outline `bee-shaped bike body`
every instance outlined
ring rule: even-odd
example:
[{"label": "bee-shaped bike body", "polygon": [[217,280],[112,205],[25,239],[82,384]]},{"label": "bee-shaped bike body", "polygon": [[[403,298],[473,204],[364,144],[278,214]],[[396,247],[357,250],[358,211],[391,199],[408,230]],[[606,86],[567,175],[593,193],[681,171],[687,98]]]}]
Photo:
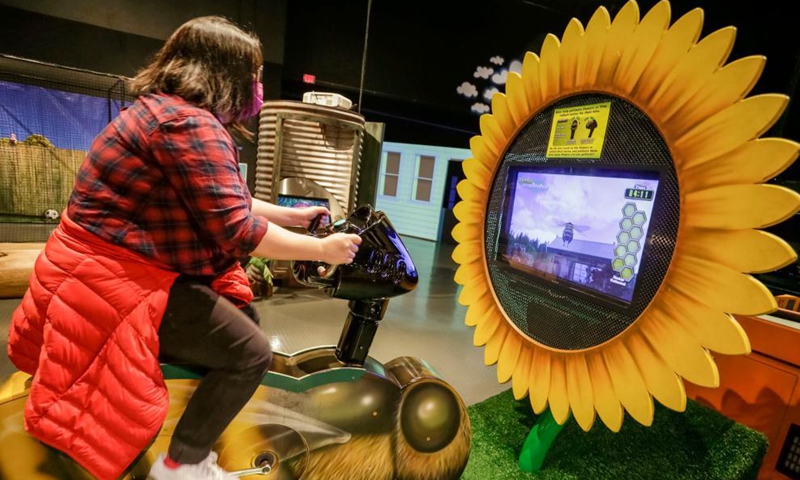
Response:
[{"label": "bee-shaped bike body", "polygon": [[[359,234],[363,240],[353,264],[333,266],[312,262],[294,262],[293,269],[297,280],[307,285],[321,288],[328,296],[349,300],[349,312],[337,346],[316,347],[289,355],[275,352],[272,367],[253,397],[222,435],[213,449],[219,453],[219,463],[232,474],[250,479],[283,480],[454,480],[460,478],[469,456],[471,433],[470,424],[462,398],[424,360],[402,356],[383,365],[367,354],[390,298],[414,290],[419,279],[412,258],[386,216],[364,205],[347,217],[327,226],[320,235],[342,232]],[[0,476],[5,480],[88,480],[92,477],[69,458],[26,435],[22,422],[28,379],[26,374],[16,373],[0,389]],[[158,436],[123,478],[144,480],[157,456],[168,448],[170,436],[203,373],[189,366],[166,365],[162,367],[170,396],[170,410]]]}]

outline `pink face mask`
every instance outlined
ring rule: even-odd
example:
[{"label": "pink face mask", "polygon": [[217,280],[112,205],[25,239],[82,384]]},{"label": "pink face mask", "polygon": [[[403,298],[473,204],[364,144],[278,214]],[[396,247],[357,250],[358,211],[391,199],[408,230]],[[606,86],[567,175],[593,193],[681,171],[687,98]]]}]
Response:
[{"label": "pink face mask", "polygon": [[263,84],[257,80],[254,80],[253,87],[253,99],[251,104],[248,108],[243,111],[242,116],[243,119],[248,119],[256,116],[259,114],[263,104]]},{"label": "pink face mask", "polygon": [[[254,80],[253,87],[253,99],[251,105],[244,110],[238,120],[246,120],[256,116],[260,113],[261,108],[263,104],[263,86],[261,82]],[[218,114],[217,117],[221,123],[226,124],[231,123],[231,116],[228,114]]]}]

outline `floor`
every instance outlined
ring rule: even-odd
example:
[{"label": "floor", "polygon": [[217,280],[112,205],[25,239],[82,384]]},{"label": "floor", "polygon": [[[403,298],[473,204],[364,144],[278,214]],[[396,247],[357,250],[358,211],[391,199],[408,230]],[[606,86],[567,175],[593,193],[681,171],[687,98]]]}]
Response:
[{"label": "floor", "polygon": [[[451,259],[452,246],[411,238],[403,238],[420,273],[420,283],[414,292],[391,300],[370,352],[372,357],[385,364],[399,356],[411,356],[423,359],[437,370],[443,378],[459,392],[467,405],[479,402],[511,387],[497,383],[495,366],[487,367],[483,365],[483,349],[472,346],[472,329],[463,324],[466,308],[457,303],[458,286],[452,280],[457,266]],[[269,335],[274,350],[289,353],[320,345],[336,345],[347,311],[347,301],[326,298],[320,291],[301,288],[278,288],[272,298],[257,303],[264,331]],[[0,300],[0,349],[5,353],[10,316],[20,301],[16,300]],[[14,368],[5,354],[0,354],[0,380],[13,372]]]}]

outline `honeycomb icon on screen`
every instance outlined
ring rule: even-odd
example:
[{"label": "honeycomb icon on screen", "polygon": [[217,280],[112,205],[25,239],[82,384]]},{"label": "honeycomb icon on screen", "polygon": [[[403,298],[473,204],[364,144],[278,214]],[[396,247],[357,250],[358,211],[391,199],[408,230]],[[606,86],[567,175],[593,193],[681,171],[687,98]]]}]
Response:
[{"label": "honeycomb icon on screen", "polygon": [[623,279],[627,281],[632,279],[634,275],[634,268],[638,262],[638,256],[642,249],[642,244],[644,241],[644,233],[643,229],[646,221],[646,212],[638,210],[635,203],[629,202],[622,209],[623,217],[620,222],[620,231],[617,236],[617,243],[614,248],[614,258],[612,261],[612,269]]}]

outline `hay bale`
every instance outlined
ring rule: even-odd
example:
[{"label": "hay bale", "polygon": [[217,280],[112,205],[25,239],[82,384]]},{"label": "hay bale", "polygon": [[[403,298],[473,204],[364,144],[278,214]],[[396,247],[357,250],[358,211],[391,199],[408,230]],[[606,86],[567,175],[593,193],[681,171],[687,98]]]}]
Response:
[{"label": "hay bale", "polygon": [[75,176],[86,155],[86,151],[62,149],[44,146],[43,141],[39,144],[0,144],[0,214],[43,217],[45,211],[49,209],[60,211],[66,206],[74,186]]}]

